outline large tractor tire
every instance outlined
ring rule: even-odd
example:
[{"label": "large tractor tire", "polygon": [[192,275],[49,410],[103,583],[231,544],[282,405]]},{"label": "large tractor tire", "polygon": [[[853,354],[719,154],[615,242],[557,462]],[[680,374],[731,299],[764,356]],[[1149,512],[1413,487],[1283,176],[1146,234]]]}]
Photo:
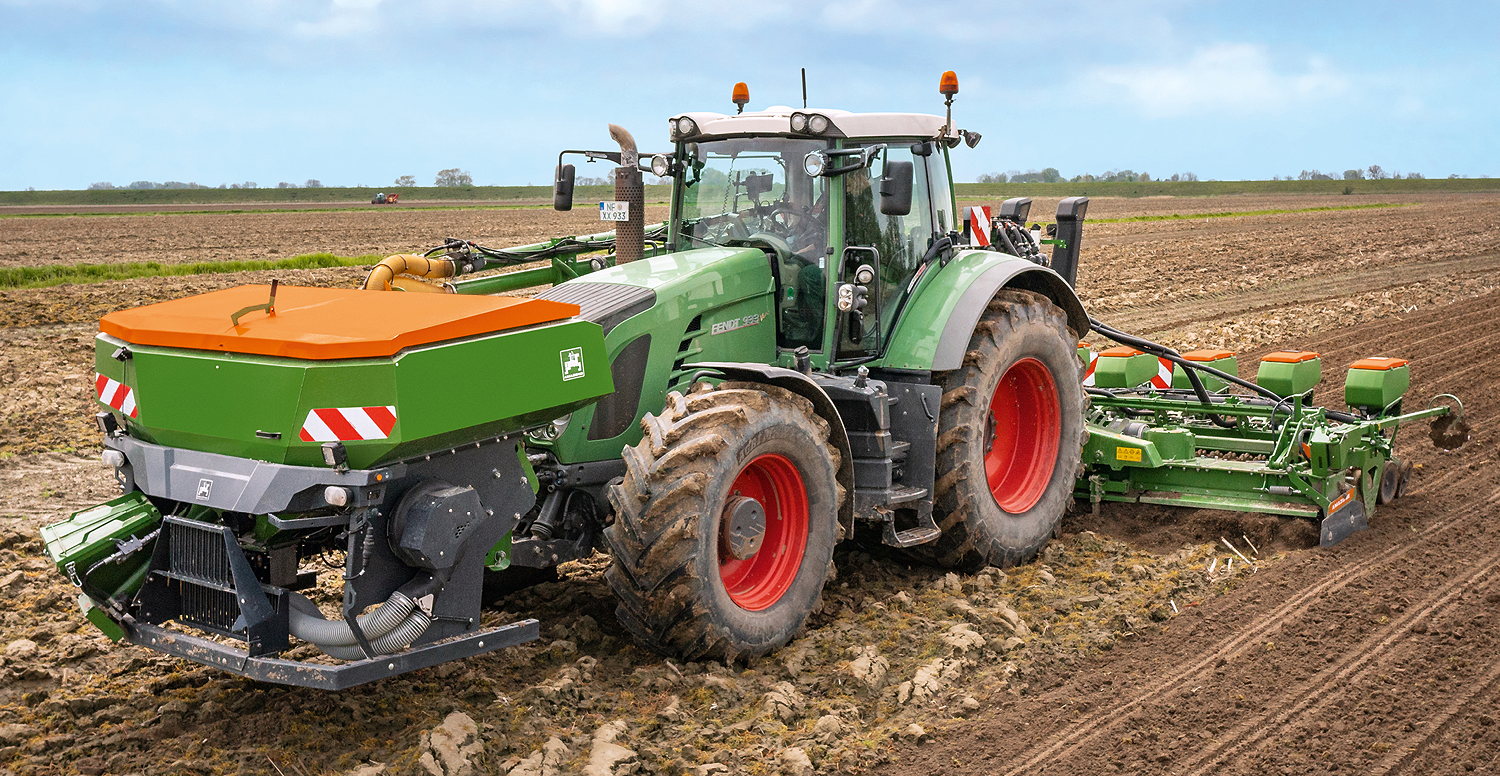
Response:
[{"label": "large tractor tire", "polygon": [[994,297],[973,333],[962,366],[942,376],[943,393],[939,423],[935,507],[942,535],[932,543],[916,548],[918,557],[943,567],[973,571],[986,566],[1009,566],[1029,560],[1054,534],[1067,507],[1071,504],[1085,436],[1083,399],[1075,337],[1068,331],[1064,312],[1040,294],[1006,289]]},{"label": "large tractor tire", "polygon": [[644,440],[623,452],[628,472],[608,493],[617,514],[603,535],[613,558],[604,576],[617,598],[617,618],[643,645],[685,659],[709,658],[730,661],[759,657],[790,642],[816,607],[831,569],[842,490],[835,479],[840,456],[829,440],[829,427],[805,398],[772,386],[727,382],[714,389],[704,384],[686,396],[673,392],[662,415],[643,418]]}]

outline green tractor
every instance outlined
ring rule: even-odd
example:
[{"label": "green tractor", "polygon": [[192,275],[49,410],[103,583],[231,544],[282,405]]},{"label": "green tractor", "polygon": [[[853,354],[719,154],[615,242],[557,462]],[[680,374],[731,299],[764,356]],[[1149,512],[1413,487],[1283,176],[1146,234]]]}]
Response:
[{"label": "green tractor", "polygon": [[[564,151],[557,168],[555,206],[571,209],[575,156],[613,162],[616,200],[598,205],[613,231],[499,250],[460,240],[379,263],[361,290],[247,286],[115,313],[103,319],[96,350],[98,422],[123,495],[43,530],[49,554],[77,586],[83,613],[110,636],[262,681],[326,688],[346,687],[537,638],[536,620],[485,628],[480,610],[496,592],[542,578],[562,563],[605,550],[620,623],[645,646],[686,659],[751,659],[789,643],[818,603],[840,540],[880,541],[940,567],[968,570],[1027,561],[1051,538],[1073,500],[1146,500],[1181,480],[1206,484],[1205,499],[1291,477],[1273,501],[1322,517],[1346,478],[1326,457],[1357,454],[1383,472],[1397,416],[1384,383],[1372,389],[1381,408],[1346,423],[1287,400],[1190,390],[1143,393],[1129,378],[1110,388],[1083,385],[1077,340],[1095,328],[1073,290],[1086,198],[1064,199],[1050,237],[1025,227],[1030,200],[1008,200],[997,214],[955,207],[948,155],[980,136],[954,128],[950,112],[958,81],[948,72],[941,83],[948,116],[782,108],[745,113],[742,85],[734,91],[738,114],[686,113],[670,119],[671,151],[644,157],[625,131],[612,127],[619,151]],[[1234,476],[1208,476],[1216,458],[1195,456],[1194,439],[1267,459],[1257,485],[1240,459]],[[672,181],[670,220],[644,224],[644,170]],[[1275,455],[1320,444],[1317,477]],[[1229,508],[1258,508],[1272,500],[1244,498]],[[472,274],[488,268],[524,264],[517,272]],[[549,285],[530,299],[503,294]],[[1194,363],[1165,348],[1151,357]]]}]

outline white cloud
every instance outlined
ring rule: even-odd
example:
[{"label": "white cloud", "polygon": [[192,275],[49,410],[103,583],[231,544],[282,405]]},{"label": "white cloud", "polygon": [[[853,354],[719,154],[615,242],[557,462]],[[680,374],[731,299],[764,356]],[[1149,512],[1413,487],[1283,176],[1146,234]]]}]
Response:
[{"label": "white cloud", "polygon": [[294,23],[292,30],[297,36],[309,38],[350,38],[369,33],[376,27],[379,10],[382,0],[333,0],[326,15],[319,19]]},{"label": "white cloud", "polygon": [[1296,68],[1279,69],[1264,45],[1225,43],[1198,49],[1185,61],[1155,65],[1117,65],[1094,68],[1086,73],[1079,85],[1080,91],[1096,101],[1125,103],[1154,118],[1211,113],[1250,114],[1275,113],[1344,93],[1350,82],[1321,59],[1310,59]]}]

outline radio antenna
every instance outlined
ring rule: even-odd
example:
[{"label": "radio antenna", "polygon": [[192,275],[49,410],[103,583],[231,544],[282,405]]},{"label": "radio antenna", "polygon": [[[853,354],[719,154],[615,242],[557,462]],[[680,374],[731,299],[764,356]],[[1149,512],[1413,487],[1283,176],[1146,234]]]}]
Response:
[{"label": "radio antenna", "polygon": [[806,110],[808,101],[807,98],[807,86],[806,69],[804,66],[801,70],[802,97],[803,107]]}]

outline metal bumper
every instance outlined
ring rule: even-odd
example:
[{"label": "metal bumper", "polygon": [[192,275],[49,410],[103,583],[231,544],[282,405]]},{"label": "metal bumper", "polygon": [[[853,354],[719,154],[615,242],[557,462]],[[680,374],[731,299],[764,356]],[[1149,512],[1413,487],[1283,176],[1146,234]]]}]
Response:
[{"label": "metal bumper", "polygon": [[336,665],[328,665],[265,657],[250,657],[244,650],[199,637],[180,633],[157,626],[135,622],[126,624],[125,641],[261,682],[330,690],[340,690],[442,663],[486,653],[539,638],[539,622],[534,619],[526,619],[497,628],[478,632],[394,654]]},{"label": "metal bumper", "polygon": [[264,514],[320,507],[320,502],[297,503],[299,495],[305,501],[328,485],[341,485],[353,489],[356,505],[374,495],[365,491],[405,476],[405,464],[394,464],[370,470],[347,470],[279,464],[226,455],[158,445],[124,435],[105,438],[104,447],[124,453],[129,462],[116,473],[126,491],[137,488],[151,496],[224,510],[249,514]]}]

